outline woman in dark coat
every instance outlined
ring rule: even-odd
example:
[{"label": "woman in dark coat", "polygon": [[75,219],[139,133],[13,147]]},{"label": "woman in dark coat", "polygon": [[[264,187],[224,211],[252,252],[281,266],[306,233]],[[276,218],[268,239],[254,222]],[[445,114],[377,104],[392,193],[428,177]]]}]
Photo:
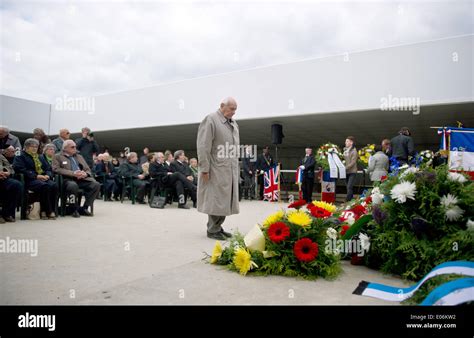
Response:
[{"label": "woman in dark coat", "polygon": [[53,177],[51,165],[42,157],[38,155],[38,150],[39,144],[38,140],[30,138],[25,141],[24,145],[24,149],[20,155],[15,157],[13,164],[13,166],[16,172],[24,175],[25,183],[25,188],[39,194],[40,195],[41,215],[41,219],[56,219],[55,211],[56,207],[58,191],[57,185],[52,179]]}]

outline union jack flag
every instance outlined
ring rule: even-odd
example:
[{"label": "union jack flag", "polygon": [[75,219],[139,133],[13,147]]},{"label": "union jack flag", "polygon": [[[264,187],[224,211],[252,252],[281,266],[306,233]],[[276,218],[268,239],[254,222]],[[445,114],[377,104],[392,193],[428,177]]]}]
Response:
[{"label": "union jack flag", "polygon": [[280,193],[280,180],[279,182],[280,174],[280,169],[279,165],[275,165],[268,170],[264,172],[264,196],[263,200],[270,201],[278,201]]}]

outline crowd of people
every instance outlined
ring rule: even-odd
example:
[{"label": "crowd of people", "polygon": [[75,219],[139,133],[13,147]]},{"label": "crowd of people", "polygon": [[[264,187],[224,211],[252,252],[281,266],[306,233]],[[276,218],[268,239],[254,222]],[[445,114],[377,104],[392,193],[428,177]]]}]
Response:
[{"label": "crowd of people", "polygon": [[[73,217],[92,216],[92,207],[95,199],[102,193],[105,201],[120,201],[125,193],[131,193],[123,185],[128,182],[132,186],[139,204],[150,202],[155,197],[150,195],[152,185],[156,184],[163,189],[171,190],[178,203],[178,208],[189,209],[186,202],[189,197],[195,209],[197,204],[198,161],[195,157],[188,160],[183,150],[158,152],[152,152],[146,146],[140,156],[135,152],[121,151],[118,157],[112,157],[107,149],[101,150],[90,129],[86,127],[82,128],[80,138],[74,141],[70,139],[70,132],[66,129],[60,129],[58,137],[51,141],[41,128],[34,129],[32,137],[27,139],[22,147],[19,138],[9,132],[8,127],[0,127],[0,188],[2,208],[0,223],[15,221],[15,211],[25,191],[30,191],[38,195],[41,212],[40,219],[55,219],[56,215],[59,187],[55,175],[62,178],[63,188],[67,196],[72,198],[74,206],[70,213]],[[375,152],[370,158],[367,170],[372,181],[380,181],[389,173],[389,157],[396,158],[400,164],[407,163],[410,156],[414,155],[415,150],[413,140],[407,127],[402,129],[392,140],[385,139],[375,147]],[[264,173],[274,165],[274,160],[270,153],[269,147],[265,146],[254,162],[250,156],[244,156],[241,163],[242,175],[241,185],[242,199],[263,199],[264,187]],[[358,154],[354,137],[348,136],[345,141],[343,154],[346,172],[347,202],[353,198],[353,189],[357,171]],[[302,184],[303,199],[312,200],[315,174],[320,168],[313,155],[311,147],[307,147],[300,163],[303,177]],[[81,206],[79,193],[85,198]],[[246,151],[250,154],[251,148],[247,146]],[[18,180],[19,174],[23,177],[22,181]],[[259,185],[256,190],[255,181]],[[257,189],[258,196],[254,196]]]}]

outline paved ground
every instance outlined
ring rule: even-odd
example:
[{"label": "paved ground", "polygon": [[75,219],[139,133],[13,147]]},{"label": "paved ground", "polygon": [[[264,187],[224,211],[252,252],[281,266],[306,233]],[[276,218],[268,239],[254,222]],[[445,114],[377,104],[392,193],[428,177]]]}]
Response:
[{"label": "paved ground", "polygon": [[[25,254],[0,253],[0,304],[331,304],[335,305],[354,304],[393,304],[351,294],[361,279],[398,286],[407,285],[401,280],[364,267],[343,264],[344,271],[336,281],[307,281],[277,276],[265,277],[250,276],[244,277],[203,261],[204,252],[211,252],[215,241],[206,238],[205,225],[207,217],[194,210],[178,210],[175,205],[162,210],[152,209],[145,205],[133,205],[126,203],[97,201],[94,218],[61,218],[55,221],[18,221],[14,224],[0,225],[0,238],[38,239],[39,254],[36,258]],[[238,229],[245,234],[254,224],[284,205],[242,201],[240,214],[228,218],[225,223],[226,230]]]}]

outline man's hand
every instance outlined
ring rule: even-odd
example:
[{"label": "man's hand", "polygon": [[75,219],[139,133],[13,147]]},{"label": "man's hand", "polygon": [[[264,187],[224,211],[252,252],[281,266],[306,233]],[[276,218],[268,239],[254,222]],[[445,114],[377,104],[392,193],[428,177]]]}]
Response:
[{"label": "man's hand", "polygon": [[206,173],[202,172],[204,173],[201,173],[201,176],[204,183],[207,183],[209,181],[210,177],[208,172]]},{"label": "man's hand", "polygon": [[136,177],[139,177],[137,178],[141,180],[145,179],[145,175],[141,174]]},{"label": "man's hand", "polygon": [[74,177],[77,179],[82,179],[83,177],[83,171],[77,170],[74,173]]},{"label": "man's hand", "polygon": [[193,181],[194,180],[193,176],[187,176],[187,178],[189,181]]},{"label": "man's hand", "polygon": [[8,172],[0,172],[0,180],[4,180],[8,178],[10,175],[10,173]]}]

